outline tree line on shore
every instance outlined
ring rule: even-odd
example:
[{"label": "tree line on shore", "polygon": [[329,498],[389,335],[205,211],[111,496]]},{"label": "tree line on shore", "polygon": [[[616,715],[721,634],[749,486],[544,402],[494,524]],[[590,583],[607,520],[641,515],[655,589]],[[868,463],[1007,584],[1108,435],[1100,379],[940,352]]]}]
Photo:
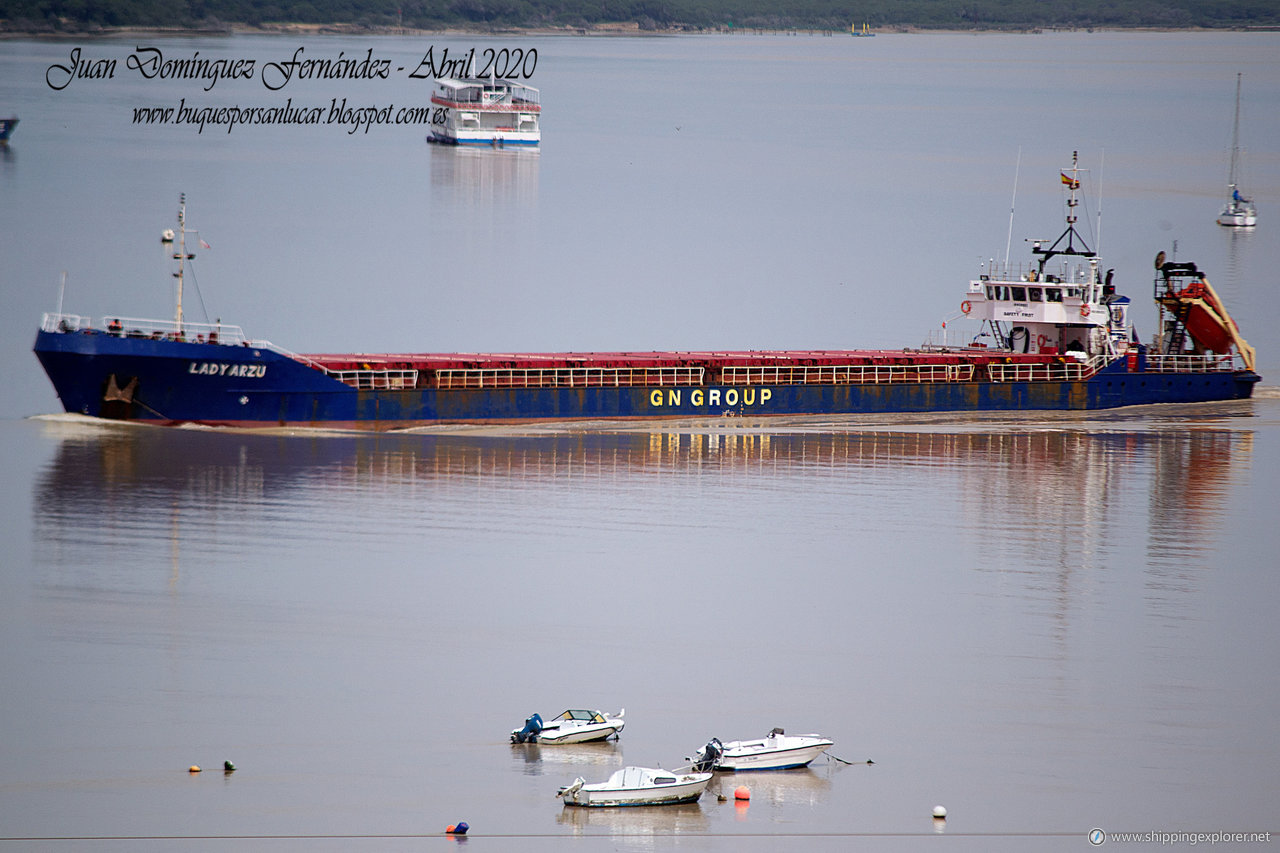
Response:
[{"label": "tree line on shore", "polygon": [[628,23],[642,30],[800,29],[842,31],[865,24],[875,31],[911,29],[1030,30],[1050,28],[1280,28],[1280,0],[1073,0],[1067,3],[1045,3],[1040,0],[821,0],[479,0],[0,0],[0,25],[4,30],[39,33],[82,32],[119,27],[152,27],[217,30],[237,25],[262,26],[283,22],[342,26],[373,31],[461,28],[487,30],[530,28],[592,28],[603,24]]}]

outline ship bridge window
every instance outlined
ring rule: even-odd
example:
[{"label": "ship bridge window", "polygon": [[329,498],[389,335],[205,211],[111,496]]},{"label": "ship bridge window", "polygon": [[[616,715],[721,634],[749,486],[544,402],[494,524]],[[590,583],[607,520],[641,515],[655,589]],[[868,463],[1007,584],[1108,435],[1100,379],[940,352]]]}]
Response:
[{"label": "ship bridge window", "polygon": [[988,300],[994,300],[995,298],[994,293],[995,287],[988,285],[986,288],[986,296]]},{"label": "ship bridge window", "polygon": [[1012,289],[1012,297],[1013,301],[1026,301],[1026,287],[1014,286]]},{"label": "ship bridge window", "polygon": [[1028,297],[1030,302],[1038,302],[1042,301],[1042,288],[1034,287],[1032,288],[1028,288]]},{"label": "ship bridge window", "polygon": [[1045,288],[1045,301],[1050,302],[1062,302],[1062,293],[1060,288]]}]

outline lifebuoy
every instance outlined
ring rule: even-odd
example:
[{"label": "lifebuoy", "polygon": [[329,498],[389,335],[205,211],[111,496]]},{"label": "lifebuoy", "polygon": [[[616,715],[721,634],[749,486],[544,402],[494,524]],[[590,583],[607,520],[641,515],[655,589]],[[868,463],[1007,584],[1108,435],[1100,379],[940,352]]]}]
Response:
[{"label": "lifebuoy", "polygon": [[1086,303],[1081,305],[1080,312],[1080,317],[1088,317],[1092,310],[1090,306]]},{"label": "lifebuoy", "polygon": [[967,315],[971,312],[972,308],[970,301],[965,300],[961,303],[960,307],[963,314]]},{"label": "lifebuoy", "polygon": [[1048,343],[1049,339],[1044,335],[1042,334],[1037,336],[1037,349],[1043,349]]}]

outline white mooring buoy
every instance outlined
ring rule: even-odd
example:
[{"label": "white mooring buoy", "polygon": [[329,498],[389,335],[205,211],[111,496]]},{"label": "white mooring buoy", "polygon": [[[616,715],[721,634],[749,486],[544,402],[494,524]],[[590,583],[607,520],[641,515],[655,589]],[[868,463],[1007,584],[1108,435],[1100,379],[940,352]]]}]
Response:
[{"label": "white mooring buoy", "polygon": [[936,805],[933,809],[933,818],[945,819],[947,815],[947,811],[945,807],[941,805]]}]

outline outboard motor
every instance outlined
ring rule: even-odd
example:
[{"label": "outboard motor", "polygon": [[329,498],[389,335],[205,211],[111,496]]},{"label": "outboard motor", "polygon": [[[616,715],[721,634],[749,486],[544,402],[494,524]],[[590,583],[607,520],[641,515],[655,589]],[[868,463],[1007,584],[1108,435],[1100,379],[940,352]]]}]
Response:
[{"label": "outboard motor", "polygon": [[511,738],[512,742],[517,744],[526,743],[536,743],[538,735],[543,727],[543,721],[539,714],[535,713],[527,719],[525,725],[521,730],[512,733]]},{"label": "outboard motor", "polygon": [[723,755],[723,747],[718,738],[712,738],[706,745],[699,749],[691,763],[691,772],[708,772],[713,770]]}]

